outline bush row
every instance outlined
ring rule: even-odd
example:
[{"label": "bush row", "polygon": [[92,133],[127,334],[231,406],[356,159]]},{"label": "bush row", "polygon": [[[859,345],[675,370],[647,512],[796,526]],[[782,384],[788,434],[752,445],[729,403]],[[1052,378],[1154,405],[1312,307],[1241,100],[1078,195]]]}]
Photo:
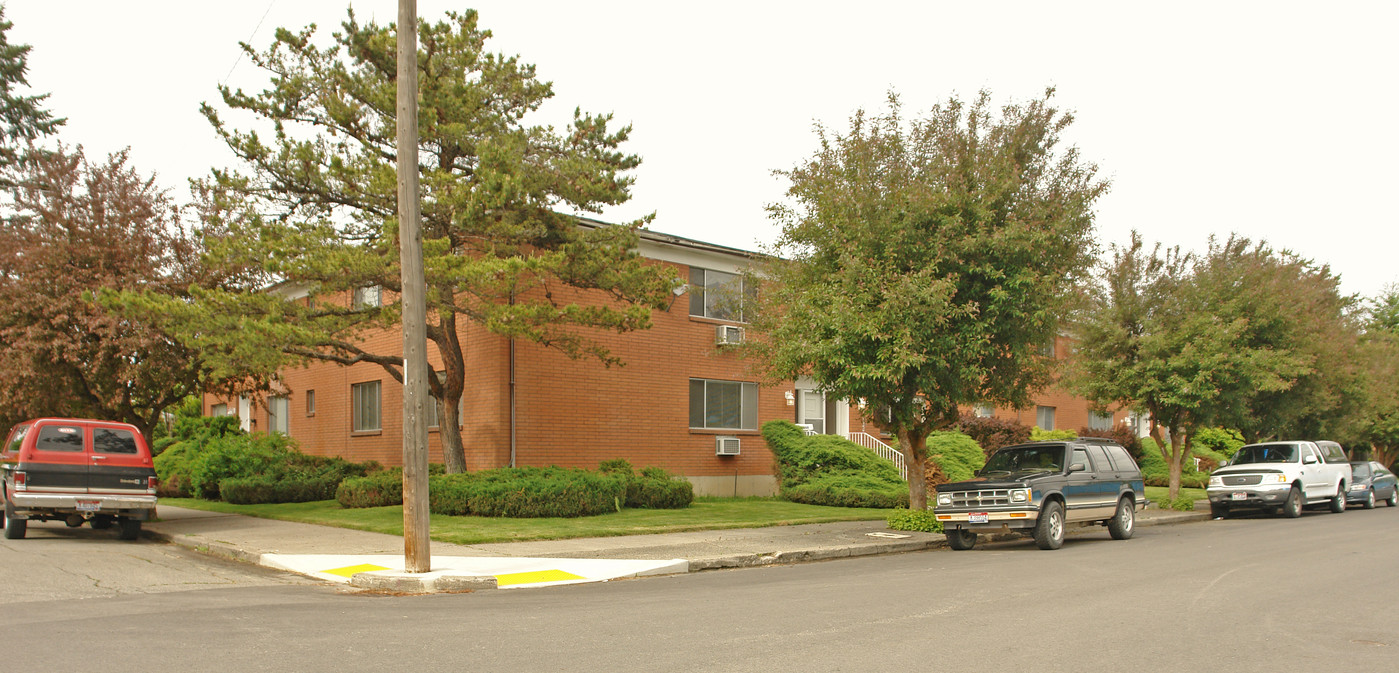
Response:
[{"label": "bush row", "polygon": [[[691,482],[675,478],[663,469],[650,467],[637,474],[625,460],[605,461],[598,472],[557,468],[503,468],[468,474],[432,476],[429,487],[430,509],[434,514],[529,517],[574,517],[616,511],[623,507],[661,509],[687,508],[695,499]],[[402,471],[395,468],[363,477],[344,480],[335,492],[335,497],[343,508],[402,505]]]},{"label": "bush row", "polygon": [[833,435],[806,435],[802,429],[787,421],[775,420],[762,425],[762,433],[775,459],[774,473],[778,476],[780,497],[791,501],[808,504],[849,507],[871,507],[886,508],[908,503],[908,488],[893,464],[863,447]]},{"label": "bush row", "polygon": [[338,484],[347,477],[362,476],[378,468],[377,463],[353,463],[337,457],[314,456],[301,453],[292,439],[280,434],[247,434],[237,428],[235,417],[225,416],[190,420],[177,426],[177,440],[155,457],[154,464],[160,483],[157,495],[169,497],[197,497],[205,499],[222,499],[239,504],[306,501],[332,497]]}]

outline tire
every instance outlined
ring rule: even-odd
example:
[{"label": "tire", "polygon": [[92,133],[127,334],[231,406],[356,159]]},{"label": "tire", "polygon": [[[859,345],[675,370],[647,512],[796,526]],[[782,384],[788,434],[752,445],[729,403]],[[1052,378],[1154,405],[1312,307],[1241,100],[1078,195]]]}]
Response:
[{"label": "tire", "polygon": [[1116,540],[1125,540],[1131,538],[1134,532],[1134,510],[1132,499],[1128,497],[1123,497],[1119,501],[1114,517],[1108,521],[1107,526],[1111,537]]},{"label": "tire", "polygon": [[1293,486],[1289,493],[1281,510],[1282,515],[1288,518],[1297,518],[1301,516],[1302,512],[1302,492],[1298,487]]},{"label": "tire", "polygon": [[1211,513],[1211,518],[1218,519],[1225,519],[1229,518],[1230,513],[1228,505],[1215,503],[1211,503],[1210,507]]},{"label": "tire", "polygon": [[1063,544],[1065,532],[1065,521],[1063,505],[1056,500],[1052,500],[1045,505],[1041,512],[1033,531],[1033,536],[1038,547],[1043,550],[1052,550],[1059,549]]},{"label": "tire", "polygon": [[945,532],[949,546],[954,550],[971,550],[977,541],[977,534],[963,529],[955,529],[950,531]]},{"label": "tire", "polygon": [[141,521],[137,519],[124,518],[120,520],[120,526],[119,539],[124,540],[134,540],[138,539],[141,529]]},{"label": "tire", "polygon": [[1335,496],[1329,501],[1329,508],[1332,513],[1343,513],[1346,508],[1346,485],[1341,483]]},{"label": "tire", "polygon": [[1366,499],[1362,505],[1364,509],[1374,509],[1376,506],[1376,500],[1373,488],[1368,491]]},{"label": "tire", "polygon": [[7,539],[23,539],[27,531],[27,519],[22,519],[14,518],[7,512],[4,518],[4,537]]},{"label": "tire", "polygon": [[90,522],[92,528],[100,530],[111,528],[114,523],[113,517],[106,515],[96,515]]},{"label": "tire", "polygon": [[1399,487],[1396,487],[1394,491],[1392,492],[1390,497],[1385,501],[1389,507],[1399,507]]}]

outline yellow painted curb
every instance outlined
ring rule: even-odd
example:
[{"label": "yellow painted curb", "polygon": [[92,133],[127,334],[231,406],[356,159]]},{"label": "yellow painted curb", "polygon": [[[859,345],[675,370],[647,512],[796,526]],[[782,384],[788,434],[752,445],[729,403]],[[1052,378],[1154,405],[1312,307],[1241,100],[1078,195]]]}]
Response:
[{"label": "yellow painted curb", "polygon": [[358,573],[384,570],[388,570],[387,567],[371,564],[360,564],[338,568],[318,571],[322,573],[336,575],[349,578]]},{"label": "yellow painted curb", "polygon": [[544,570],[540,571],[500,574],[495,576],[499,587],[514,585],[587,579],[583,577],[560,570]]}]

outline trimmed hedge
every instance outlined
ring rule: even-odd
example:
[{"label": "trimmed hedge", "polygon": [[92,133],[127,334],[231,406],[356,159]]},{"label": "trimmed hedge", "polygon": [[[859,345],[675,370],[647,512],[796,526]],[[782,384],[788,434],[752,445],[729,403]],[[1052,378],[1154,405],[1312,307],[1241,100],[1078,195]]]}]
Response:
[{"label": "trimmed hedge", "polygon": [[689,506],[694,500],[693,486],[689,481],[676,478],[664,469],[657,467],[645,467],[638,476],[630,463],[624,459],[613,459],[600,463],[599,473],[616,476],[624,481],[626,494],[624,500],[624,506],[630,508],[663,509],[681,509]]},{"label": "trimmed hedge", "polygon": [[430,510],[433,514],[505,517],[559,517],[568,518],[595,515],[620,510],[626,494],[624,480],[616,476],[587,471],[551,467],[547,468],[503,468],[477,473],[444,475],[431,478],[429,490]]},{"label": "trimmed hedge", "polygon": [[961,432],[949,431],[938,431],[930,434],[927,440],[928,461],[936,464],[947,481],[952,482],[964,481],[973,478],[975,472],[985,465],[986,456],[982,449],[973,438]]},{"label": "trimmed hedge", "polygon": [[794,502],[829,506],[885,508],[908,504],[908,485],[900,478],[896,466],[867,449],[837,436],[827,435],[807,436],[802,429],[787,421],[774,420],[763,425],[762,433],[776,460],[775,472],[778,476],[780,497]]},{"label": "trimmed hedge", "polygon": [[342,508],[363,508],[402,505],[402,472],[401,467],[378,472],[362,477],[347,478],[340,483],[335,492],[335,498]]},{"label": "trimmed hedge", "polygon": [[260,476],[240,478],[227,478],[219,481],[219,496],[223,501],[233,504],[253,504],[303,502],[332,499],[335,495],[337,487],[340,483],[340,477],[332,474],[306,478],[279,478],[268,476]]},{"label": "trimmed hedge", "polygon": [[1062,441],[1076,439],[1078,435],[1077,431],[1067,429],[1061,430],[1045,430],[1036,426],[1031,430],[1030,437],[1030,441]]}]

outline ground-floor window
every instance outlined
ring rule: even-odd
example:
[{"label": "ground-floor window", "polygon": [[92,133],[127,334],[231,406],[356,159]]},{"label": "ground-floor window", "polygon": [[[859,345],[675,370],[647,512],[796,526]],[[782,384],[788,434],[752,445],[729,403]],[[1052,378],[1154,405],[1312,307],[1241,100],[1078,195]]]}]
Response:
[{"label": "ground-floor window", "polygon": [[284,396],[273,396],[268,398],[268,432],[289,434],[289,399]]},{"label": "ground-floor window", "polygon": [[1043,430],[1055,430],[1055,422],[1056,408],[1051,406],[1038,406],[1036,414],[1036,426]]},{"label": "ground-floor window", "polygon": [[1090,412],[1089,423],[1089,428],[1093,430],[1111,430],[1113,426],[1113,418],[1112,414],[1108,413]]},{"label": "ground-floor window", "polygon": [[758,425],[757,416],[757,383],[697,379],[690,379],[690,403],[689,424],[691,428],[746,430],[756,430]]},{"label": "ground-floor window", "polygon": [[381,429],[381,383],[377,381],[352,384],[352,430],[356,432],[376,431]]}]

